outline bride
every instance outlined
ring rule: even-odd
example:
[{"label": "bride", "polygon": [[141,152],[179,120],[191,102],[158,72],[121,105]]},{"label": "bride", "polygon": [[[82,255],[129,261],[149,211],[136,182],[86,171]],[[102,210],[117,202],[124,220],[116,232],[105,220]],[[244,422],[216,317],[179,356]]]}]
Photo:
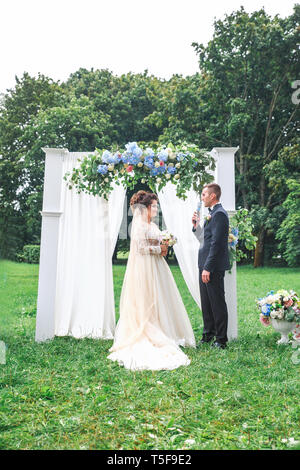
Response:
[{"label": "bride", "polygon": [[143,191],[139,191],[131,197],[130,205],[133,213],[131,233],[130,251],[120,299],[120,318],[116,328],[115,339],[108,358],[131,370],[150,370],[173,369],[183,365],[190,365],[190,360],[181,350],[178,345],[195,347],[195,340],[192,328],[182,300],[168,265],[164,258],[167,252],[167,247],[160,244],[160,229],[150,220],[158,214],[157,195]]}]

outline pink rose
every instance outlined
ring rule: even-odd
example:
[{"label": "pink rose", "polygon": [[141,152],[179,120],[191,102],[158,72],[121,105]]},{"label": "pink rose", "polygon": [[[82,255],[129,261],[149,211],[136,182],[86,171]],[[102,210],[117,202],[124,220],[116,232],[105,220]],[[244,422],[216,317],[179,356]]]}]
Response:
[{"label": "pink rose", "polygon": [[269,326],[270,322],[270,318],[268,317],[266,317],[262,315],[260,317],[260,322],[265,326]]},{"label": "pink rose", "polygon": [[293,304],[293,300],[291,299],[286,302],[284,302],[284,306],[287,307],[291,307]]}]

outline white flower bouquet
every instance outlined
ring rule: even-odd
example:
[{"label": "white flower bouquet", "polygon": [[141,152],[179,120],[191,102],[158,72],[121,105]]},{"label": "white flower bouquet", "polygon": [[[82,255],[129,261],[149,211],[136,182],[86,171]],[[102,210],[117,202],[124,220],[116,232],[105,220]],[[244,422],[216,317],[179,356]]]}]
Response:
[{"label": "white flower bouquet", "polygon": [[171,233],[167,230],[165,230],[161,232],[160,242],[163,244],[165,244],[171,247],[172,246],[174,246],[177,242],[177,238]]}]

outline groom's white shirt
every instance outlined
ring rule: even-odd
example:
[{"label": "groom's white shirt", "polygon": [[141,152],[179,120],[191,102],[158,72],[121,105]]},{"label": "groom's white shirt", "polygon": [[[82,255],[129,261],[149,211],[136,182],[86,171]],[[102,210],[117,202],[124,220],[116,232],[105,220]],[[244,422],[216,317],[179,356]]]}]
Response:
[{"label": "groom's white shirt", "polygon": [[[203,245],[204,241],[204,229],[205,219],[201,222],[200,222],[195,231],[194,229],[193,232],[196,237],[200,243],[200,245]],[[214,207],[222,203],[218,202],[217,203],[210,207],[211,211],[215,208]]]}]

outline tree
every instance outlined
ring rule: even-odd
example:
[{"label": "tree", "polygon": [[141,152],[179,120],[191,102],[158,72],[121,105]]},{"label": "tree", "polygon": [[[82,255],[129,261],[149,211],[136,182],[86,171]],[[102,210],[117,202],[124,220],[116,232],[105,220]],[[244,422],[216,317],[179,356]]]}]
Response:
[{"label": "tree", "polygon": [[95,112],[103,112],[110,117],[111,122],[115,131],[114,139],[111,143],[122,145],[130,141],[154,141],[158,139],[162,129],[153,124],[145,118],[154,111],[155,107],[156,94],[160,88],[162,82],[155,77],[149,76],[146,70],[144,74],[134,74],[130,73],[122,75],[121,77],[115,76],[107,70],[93,70],[89,71],[81,68],[75,73],[70,76],[65,85],[66,89],[71,90],[77,98],[84,96],[88,97],[94,105]]},{"label": "tree", "polygon": [[294,179],[289,179],[287,182],[290,192],[283,204],[283,205],[287,212],[286,216],[276,234],[276,238],[281,241],[280,246],[283,252],[283,256],[289,266],[296,266],[300,264],[300,182]]},{"label": "tree", "polygon": [[[263,167],[277,158],[280,150],[289,143],[299,127],[299,105],[293,103],[291,99],[292,92],[291,83],[297,78],[299,54],[298,44],[299,34],[300,5],[295,5],[293,14],[285,19],[279,18],[277,14],[273,19],[262,9],[249,15],[243,8],[214,23],[214,36],[207,46],[195,43],[193,45],[198,55],[201,72],[207,77],[205,87],[202,91],[202,99],[206,101],[203,118],[206,122],[207,134],[230,145],[240,145],[237,157],[237,199],[245,208],[249,208],[254,204],[269,211],[274,201],[274,192],[269,191]],[[255,254],[255,266],[262,265],[266,228],[263,220],[258,229],[258,238]]]},{"label": "tree", "polygon": [[63,93],[58,84],[40,73],[36,79],[31,77],[25,72],[22,78],[16,77],[16,86],[3,96],[0,105],[0,225],[0,255],[7,257],[14,257],[15,252],[23,246],[26,241],[25,218],[26,216],[22,209],[22,190],[26,184],[26,167],[24,157],[26,150],[24,146],[23,135],[32,118],[38,114],[40,110],[57,105],[61,100]]}]

